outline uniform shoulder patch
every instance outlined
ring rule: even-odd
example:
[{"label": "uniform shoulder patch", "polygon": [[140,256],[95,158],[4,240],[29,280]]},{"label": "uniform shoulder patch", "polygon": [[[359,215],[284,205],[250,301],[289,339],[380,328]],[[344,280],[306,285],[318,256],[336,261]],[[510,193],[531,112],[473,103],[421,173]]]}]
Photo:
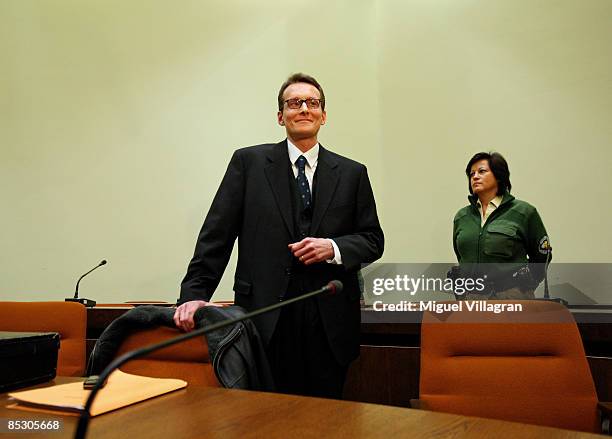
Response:
[{"label": "uniform shoulder patch", "polygon": [[540,239],[538,248],[540,253],[545,255],[549,253],[552,249],[548,236],[545,235],[545,236]]}]

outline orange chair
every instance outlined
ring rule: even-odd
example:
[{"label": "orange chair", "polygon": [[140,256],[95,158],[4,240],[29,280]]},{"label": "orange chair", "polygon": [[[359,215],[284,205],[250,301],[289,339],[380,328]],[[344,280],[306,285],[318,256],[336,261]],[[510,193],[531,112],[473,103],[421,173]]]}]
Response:
[{"label": "orange chair", "polygon": [[[428,311],[424,313],[421,333],[420,408],[431,410],[593,432],[598,432],[597,396],[577,326],[569,311],[560,304],[540,301],[518,301],[513,303],[522,305],[523,311],[495,313],[491,312],[468,311],[464,302],[462,310],[438,314]],[[510,303],[506,301],[488,301],[492,304]]]},{"label": "orange chair", "polygon": [[0,302],[0,331],[30,332],[56,332],[60,334],[60,349],[58,355],[57,376],[82,376],[85,370],[86,309],[82,304],[71,302]]},{"label": "orange chair", "polygon": [[[197,337],[179,344],[165,348],[138,359],[132,360],[119,368],[125,372],[140,375],[163,378],[180,378],[191,384],[197,384],[221,387],[214,373],[210,359],[207,344],[203,337]],[[123,342],[118,351],[117,356],[132,350],[177,336],[181,334],[178,330],[167,327],[157,327],[153,329],[143,330],[132,334]]]}]

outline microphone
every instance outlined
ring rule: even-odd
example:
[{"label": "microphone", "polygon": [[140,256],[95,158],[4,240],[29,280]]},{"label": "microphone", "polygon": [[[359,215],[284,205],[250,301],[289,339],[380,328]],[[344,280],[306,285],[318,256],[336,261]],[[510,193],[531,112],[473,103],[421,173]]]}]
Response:
[{"label": "microphone", "polygon": [[66,298],[65,301],[73,302],[77,302],[82,304],[87,307],[93,307],[96,305],[96,301],[90,299],[82,298],[78,298],[78,292],[80,281],[87,275],[103,265],[107,264],[107,260],[102,260],[99,264],[81,276],[79,278],[76,285],[75,289],[74,298]]},{"label": "microphone", "polygon": [[549,242],[546,245],[546,250],[547,254],[544,268],[544,294],[541,300],[554,302],[559,303],[567,307],[570,304],[566,300],[559,297],[551,298],[549,293],[548,278],[548,271],[551,259],[552,249]]},{"label": "microphone", "polygon": [[550,258],[552,250],[552,247],[548,243],[546,250],[547,253],[546,258],[544,270],[544,296],[545,300],[550,298],[549,294],[548,279],[548,270],[550,263]]},{"label": "microphone", "polygon": [[131,360],[141,357],[158,350],[219,329],[283,307],[296,302],[325,293],[334,295],[340,293],[343,288],[342,282],[337,280],[333,280],[323,287],[317,290],[247,313],[242,316],[222,321],[161,342],[143,347],[126,353],[113,360],[100,374],[86,401],[85,405],[80,415],[75,436],[76,439],[84,439],[86,435],[90,416],[90,410],[96,395],[111,373],[122,365]]}]

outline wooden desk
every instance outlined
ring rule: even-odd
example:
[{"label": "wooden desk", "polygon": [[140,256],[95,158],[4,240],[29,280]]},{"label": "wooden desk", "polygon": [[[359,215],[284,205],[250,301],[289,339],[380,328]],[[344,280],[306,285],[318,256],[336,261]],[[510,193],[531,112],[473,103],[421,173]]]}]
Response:
[{"label": "wooden desk", "polygon": [[[592,434],[509,422],[362,403],[198,386],[190,387],[113,412],[92,418],[87,438],[94,439],[115,438],[196,438],[283,438],[321,438],[382,439],[410,437],[497,438],[596,438],[601,436]],[[6,408],[8,400],[5,393],[0,398],[0,418],[48,419],[54,416]],[[63,432],[47,433],[50,438],[71,438],[75,433],[77,416],[55,416],[63,419]],[[40,438],[43,433],[18,433],[19,438]],[[74,379],[56,378],[57,383],[74,381]]]}]

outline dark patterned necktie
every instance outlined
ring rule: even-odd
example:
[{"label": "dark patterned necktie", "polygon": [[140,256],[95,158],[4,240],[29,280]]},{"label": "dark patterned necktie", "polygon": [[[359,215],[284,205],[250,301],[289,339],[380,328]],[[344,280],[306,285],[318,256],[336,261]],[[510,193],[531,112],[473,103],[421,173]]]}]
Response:
[{"label": "dark patterned necktie", "polygon": [[308,181],[305,172],[305,166],[307,161],[305,157],[301,154],[296,161],[296,163],[298,170],[298,174],[296,178],[300,197],[302,200],[303,206],[305,210],[311,207],[311,195]]}]

